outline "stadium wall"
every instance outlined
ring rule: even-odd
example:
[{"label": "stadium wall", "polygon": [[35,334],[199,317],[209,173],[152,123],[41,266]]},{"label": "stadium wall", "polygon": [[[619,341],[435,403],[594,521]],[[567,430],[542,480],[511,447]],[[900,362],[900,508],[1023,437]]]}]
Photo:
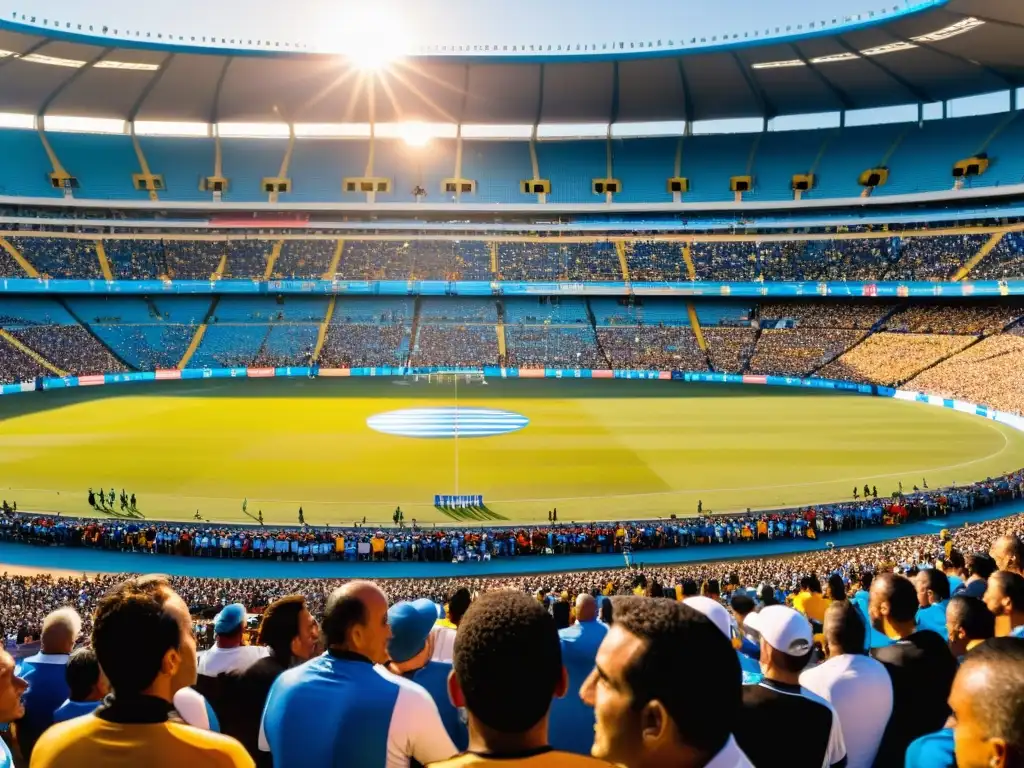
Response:
[{"label": "stadium wall", "polygon": [[[485,366],[483,370],[485,377],[502,378],[593,379],[618,379],[777,386],[848,392],[889,398],[946,408],[992,420],[1024,432],[1024,417],[990,408],[986,406],[924,393],[838,380],[767,375],[748,375],[677,371],[539,368],[535,369]],[[447,373],[457,369],[434,367],[409,368],[405,367],[339,368],[282,367],[276,368],[235,367],[231,368],[174,369],[145,372],[113,373],[84,376],[55,377],[40,379],[39,384],[27,383],[0,385],[0,395],[5,395],[79,387],[175,380],[270,378],[298,378],[320,376],[328,378],[351,377],[382,377],[403,376],[415,373]]]}]

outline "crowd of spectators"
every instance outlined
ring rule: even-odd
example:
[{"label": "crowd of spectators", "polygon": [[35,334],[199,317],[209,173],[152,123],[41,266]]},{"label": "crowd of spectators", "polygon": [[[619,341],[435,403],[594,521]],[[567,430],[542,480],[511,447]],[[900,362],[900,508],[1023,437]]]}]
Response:
[{"label": "crowd of spectators", "polygon": [[1019,279],[1024,277],[1024,232],[1007,232],[992,251],[974,267],[969,276],[970,280],[990,280]]},{"label": "crowd of spectators", "polygon": [[118,280],[152,280],[167,275],[166,259],[162,239],[108,239],[103,241],[105,253],[108,259],[114,278]]},{"label": "crowd of spectators", "polygon": [[337,240],[298,240],[288,239],[283,241],[282,248],[273,268],[272,277],[276,279],[288,278],[299,279],[322,279],[329,268],[337,245]]},{"label": "crowd of spectators", "polygon": [[608,368],[608,361],[602,356],[598,347],[594,327],[537,326],[517,325],[506,327],[506,364],[511,367],[528,368],[557,367],[561,368],[598,369]]},{"label": "crowd of spectators", "polygon": [[684,244],[675,242],[643,241],[634,241],[626,244],[626,254],[629,273],[631,282],[681,282],[691,280],[682,254]]},{"label": "crowd of spectators", "polygon": [[802,326],[790,329],[772,329],[762,330],[749,363],[749,372],[756,374],[776,374],[792,376],[806,376],[832,360],[862,340],[866,335],[865,331],[821,328],[806,328]]},{"label": "crowd of spectators", "polygon": [[869,336],[862,342],[819,370],[817,374],[823,378],[835,379],[897,387],[938,362],[961,351],[976,341],[975,336],[879,332]]},{"label": "crowd of spectators", "polygon": [[38,377],[45,377],[52,374],[35,360],[4,340],[0,339],[0,383],[14,383],[34,381]]},{"label": "crowd of spectators", "polygon": [[1024,307],[1010,304],[979,305],[975,304],[955,305],[923,305],[913,304],[894,314],[884,323],[884,330],[896,332],[965,335],[987,335],[999,332],[1024,314]]},{"label": "crowd of spectators", "polygon": [[487,325],[419,324],[415,346],[410,357],[410,364],[414,366],[467,367],[480,368],[499,364],[499,352],[496,325]]},{"label": "crowd of spectators", "polygon": [[228,243],[224,241],[197,241],[170,239],[164,241],[164,251],[169,279],[196,280],[210,280],[217,270],[221,262],[228,255]]},{"label": "crowd of spectators", "polygon": [[227,259],[223,278],[261,279],[265,273],[267,264],[273,245],[272,241],[264,240],[243,240],[239,241],[228,241],[227,246]]},{"label": "crowd of spectators", "polygon": [[895,309],[895,305],[882,303],[850,302],[836,301],[832,302],[813,301],[788,303],[767,302],[760,305],[759,314],[761,326],[765,328],[775,327],[780,322],[791,321],[803,328],[815,328],[861,330],[870,330],[883,318]]},{"label": "crowd of spectators", "polygon": [[740,374],[745,370],[754,351],[757,340],[758,332],[755,328],[716,328],[704,328],[703,333],[708,349],[708,354],[713,370],[721,373]]},{"label": "crowd of spectators", "polygon": [[87,279],[104,279],[94,241],[87,239],[24,237],[9,237],[9,242],[34,266],[41,276],[53,278],[73,277]]},{"label": "crowd of spectators", "polygon": [[992,336],[929,369],[907,382],[907,388],[949,398],[959,399],[974,403],[982,403],[1009,413],[1024,414],[1024,349],[1024,337],[1011,333]]},{"label": "crowd of spectators", "polygon": [[885,277],[889,279],[923,280],[942,281],[951,279],[962,266],[982,248],[988,238],[986,234],[960,234],[956,235],[899,238],[898,245],[900,256],[897,266]]},{"label": "crowd of spectators", "polygon": [[688,327],[669,327],[640,325],[632,327],[597,327],[597,343],[613,369],[707,371],[707,357],[698,345],[693,330]]},{"label": "crowd of spectators", "polygon": [[[1024,715],[1024,518],[1018,515],[933,534],[850,548],[829,547],[790,557],[508,577],[349,581],[302,579],[264,580],[109,575],[77,578],[0,576],[0,634],[21,660],[0,649],[0,722],[15,722],[14,738],[0,745],[0,756],[10,762],[12,750],[41,768],[114,764],[221,766],[432,765],[507,765],[642,768],[692,764],[764,768],[780,765],[934,768],[1012,767],[1024,746],[1017,724]],[[772,734],[795,724],[800,732],[784,740]]]},{"label": "crowd of spectators", "polygon": [[118,359],[84,327],[77,325],[45,325],[9,329],[10,333],[25,345],[42,355],[47,360],[59,368],[75,375],[127,371],[126,366]]},{"label": "crowd of spectators", "polygon": [[407,347],[410,329],[407,324],[399,322],[384,324],[361,324],[331,323],[328,327],[327,335],[319,357],[319,365],[326,368],[337,367],[371,367],[389,365],[399,365],[403,363],[399,353],[404,341]]},{"label": "crowd of spectators", "polygon": [[4,249],[0,247],[0,277],[7,278],[21,278],[28,277],[26,273],[13,257]]}]

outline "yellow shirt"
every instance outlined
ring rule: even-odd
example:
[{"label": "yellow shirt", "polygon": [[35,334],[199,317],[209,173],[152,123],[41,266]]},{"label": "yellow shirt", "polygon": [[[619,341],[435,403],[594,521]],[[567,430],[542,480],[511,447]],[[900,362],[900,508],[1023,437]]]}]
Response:
[{"label": "yellow shirt", "polygon": [[31,768],[83,768],[87,767],[120,768],[183,768],[254,768],[254,762],[241,744],[233,738],[173,722],[126,724],[109,722],[91,714],[54,725],[43,734],[32,752]]},{"label": "yellow shirt", "polygon": [[809,619],[823,624],[825,612],[830,602],[821,595],[816,593],[806,592],[800,592],[793,599],[793,608],[802,613]]},{"label": "yellow shirt", "polygon": [[501,767],[544,768],[612,768],[610,763],[587,756],[550,749],[539,753],[527,754],[521,757],[502,756],[492,757],[466,752],[444,761],[429,764],[428,768],[481,768],[485,766]]}]

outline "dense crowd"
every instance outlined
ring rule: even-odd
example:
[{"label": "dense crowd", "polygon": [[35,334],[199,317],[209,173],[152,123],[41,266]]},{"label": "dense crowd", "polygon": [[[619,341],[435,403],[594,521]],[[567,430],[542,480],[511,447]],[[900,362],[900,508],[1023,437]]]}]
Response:
[{"label": "dense crowd", "polygon": [[399,356],[399,350],[403,342],[407,343],[410,330],[408,325],[403,323],[383,324],[348,324],[332,323],[328,328],[325,342],[320,354],[319,363],[322,367],[354,367],[392,365],[402,365],[402,360]]},{"label": "dense crowd", "polygon": [[410,364],[414,366],[467,367],[480,368],[499,364],[498,340],[496,325],[448,325],[420,324],[418,329],[414,348],[410,357]]},{"label": "dense crowd", "polygon": [[805,376],[812,373],[860,341],[866,335],[864,331],[799,327],[791,330],[762,330],[754,352],[749,362],[749,372],[756,374],[776,374],[794,376]]},{"label": "dense crowd", "polygon": [[611,368],[619,369],[660,370],[677,370],[698,371],[707,369],[707,357],[699,347],[693,330],[688,327],[641,326],[617,328],[597,328],[597,344],[607,359]]},{"label": "dense crowd", "polygon": [[1024,377],[1020,376],[1024,368],[1024,337],[1010,332],[990,337],[925,371],[906,383],[909,389],[977,403],[983,403],[1009,413],[1024,414]]},{"label": "dense crowd", "polygon": [[[663,766],[919,768],[1014,768],[1024,747],[1024,568],[1024,515],[856,548],[828,548],[790,557],[514,577],[361,581],[210,579],[115,575],[87,578],[0,576],[0,632],[21,660],[0,649],[0,722],[15,724],[0,746],[0,758],[42,768],[108,764],[211,767],[381,765],[659,768]],[[800,731],[780,740],[776,732],[794,726]]]},{"label": "dense crowd", "polygon": [[696,546],[714,546],[780,539],[817,539],[864,527],[898,525],[905,521],[944,516],[951,512],[968,511],[1020,498],[1024,482],[1023,470],[1010,475],[949,489],[899,489],[892,494],[879,496],[877,487],[856,489],[854,501],[809,507],[734,515],[707,515],[699,504],[697,517],[596,523],[558,522],[556,509],[549,525],[468,527],[420,526],[378,528],[355,521],[352,526],[279,528],[148,522],[144,520],[67,518],[12,513],[0,516],[0,540],[35,544],[198,557],[250,559],[442,562],[486,561],[552,554],[633,554],[650,550]]},{"label": "dense crowd", "polygon": [[57,367],[74,375],[104,372],[119,372],[128,370],[126,366],[112,354],[111,350],[103,344],[81,325],[50,325],[48,326],[31,326],[9,329],[9,333],[31,349],[37,352]]},{"label": "dense crowd", "polygon": [[819,370],[818,375],[824,378],[837,379],[888,386],[897,386],[912,378],[931,366],[965,349],[977,340],[974,336],[924,334],[912,334],[881,332],[870,335],[862,342]]},{"label": "dense crowd", "polygon": [[45,377],[53,374],[35,360],[18,349],[0,339],[0,383],[32,382],[38,377]]},{"label": "dense crowd", "polygon": [[912,305],[893,315],[885,322],[884,328],[889,331],[909,333],[964,335],[987,335],[1000,332],[1024,313],[1024,308],[1018,305],[1009,304],[991,305],[974,305],[942,306]]},{"label": "dense crowd", "polygon": [[[682,251],[687,247],[697,280],[726,282],[764,280],[845,281],[882,280],[949,280],[985,244],[988,234],[963,234],[822,239],[697,241],[689,245],[673,241],[632,240],[624,244],[624,255],[631,282],[687,281],[691,275]],[[553,281],[558,280],[622,281],[624,275],[616,245],[610,242],[567,243],[539,240],[493,243],[480,240],[375,240],[345,239],[335,277],[340,279]],[[276,240],[191,240],[176,238],[137,240],[102,240],[112,269],[118,279],[209,279],[226,256],[224,277],[262,279]],[[95,240],[38,237],[13,237],[10,241],[44,276],[102,279]],[[272,270],[274,278],[321,279],[328,269],[339,240],[285,240]],[[1003,279],[1020,276],[1024,259],[1024,235],[1011,231],[971,273],[973,279]],[[0,274],[23,275],[19,265],[0,254]],[[492,247],[495,251],[497,272],[492,271]]]},{"label": "dense crowd", "polygon": [[595,330],[591,327],[579,328],[556,326],[506,326],[507,365],[512,367],[529,368],[557,367],[566,368],[596,369],[607,368],[608,364],[599,351],[596,343]]}]

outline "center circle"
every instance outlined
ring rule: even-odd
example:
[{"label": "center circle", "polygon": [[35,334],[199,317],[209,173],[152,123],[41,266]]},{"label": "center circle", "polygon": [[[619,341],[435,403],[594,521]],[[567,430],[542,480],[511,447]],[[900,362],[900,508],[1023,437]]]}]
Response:
[{"label": "center circle", "polygon": [[470,438],[496,436],[518,431],[529,425],[529,419],[521,414],[510,411],[485,408],[471,408],[449,406],[402,409],[369,416],[366,424],[375,431],[391,435],[420,438]]}]

